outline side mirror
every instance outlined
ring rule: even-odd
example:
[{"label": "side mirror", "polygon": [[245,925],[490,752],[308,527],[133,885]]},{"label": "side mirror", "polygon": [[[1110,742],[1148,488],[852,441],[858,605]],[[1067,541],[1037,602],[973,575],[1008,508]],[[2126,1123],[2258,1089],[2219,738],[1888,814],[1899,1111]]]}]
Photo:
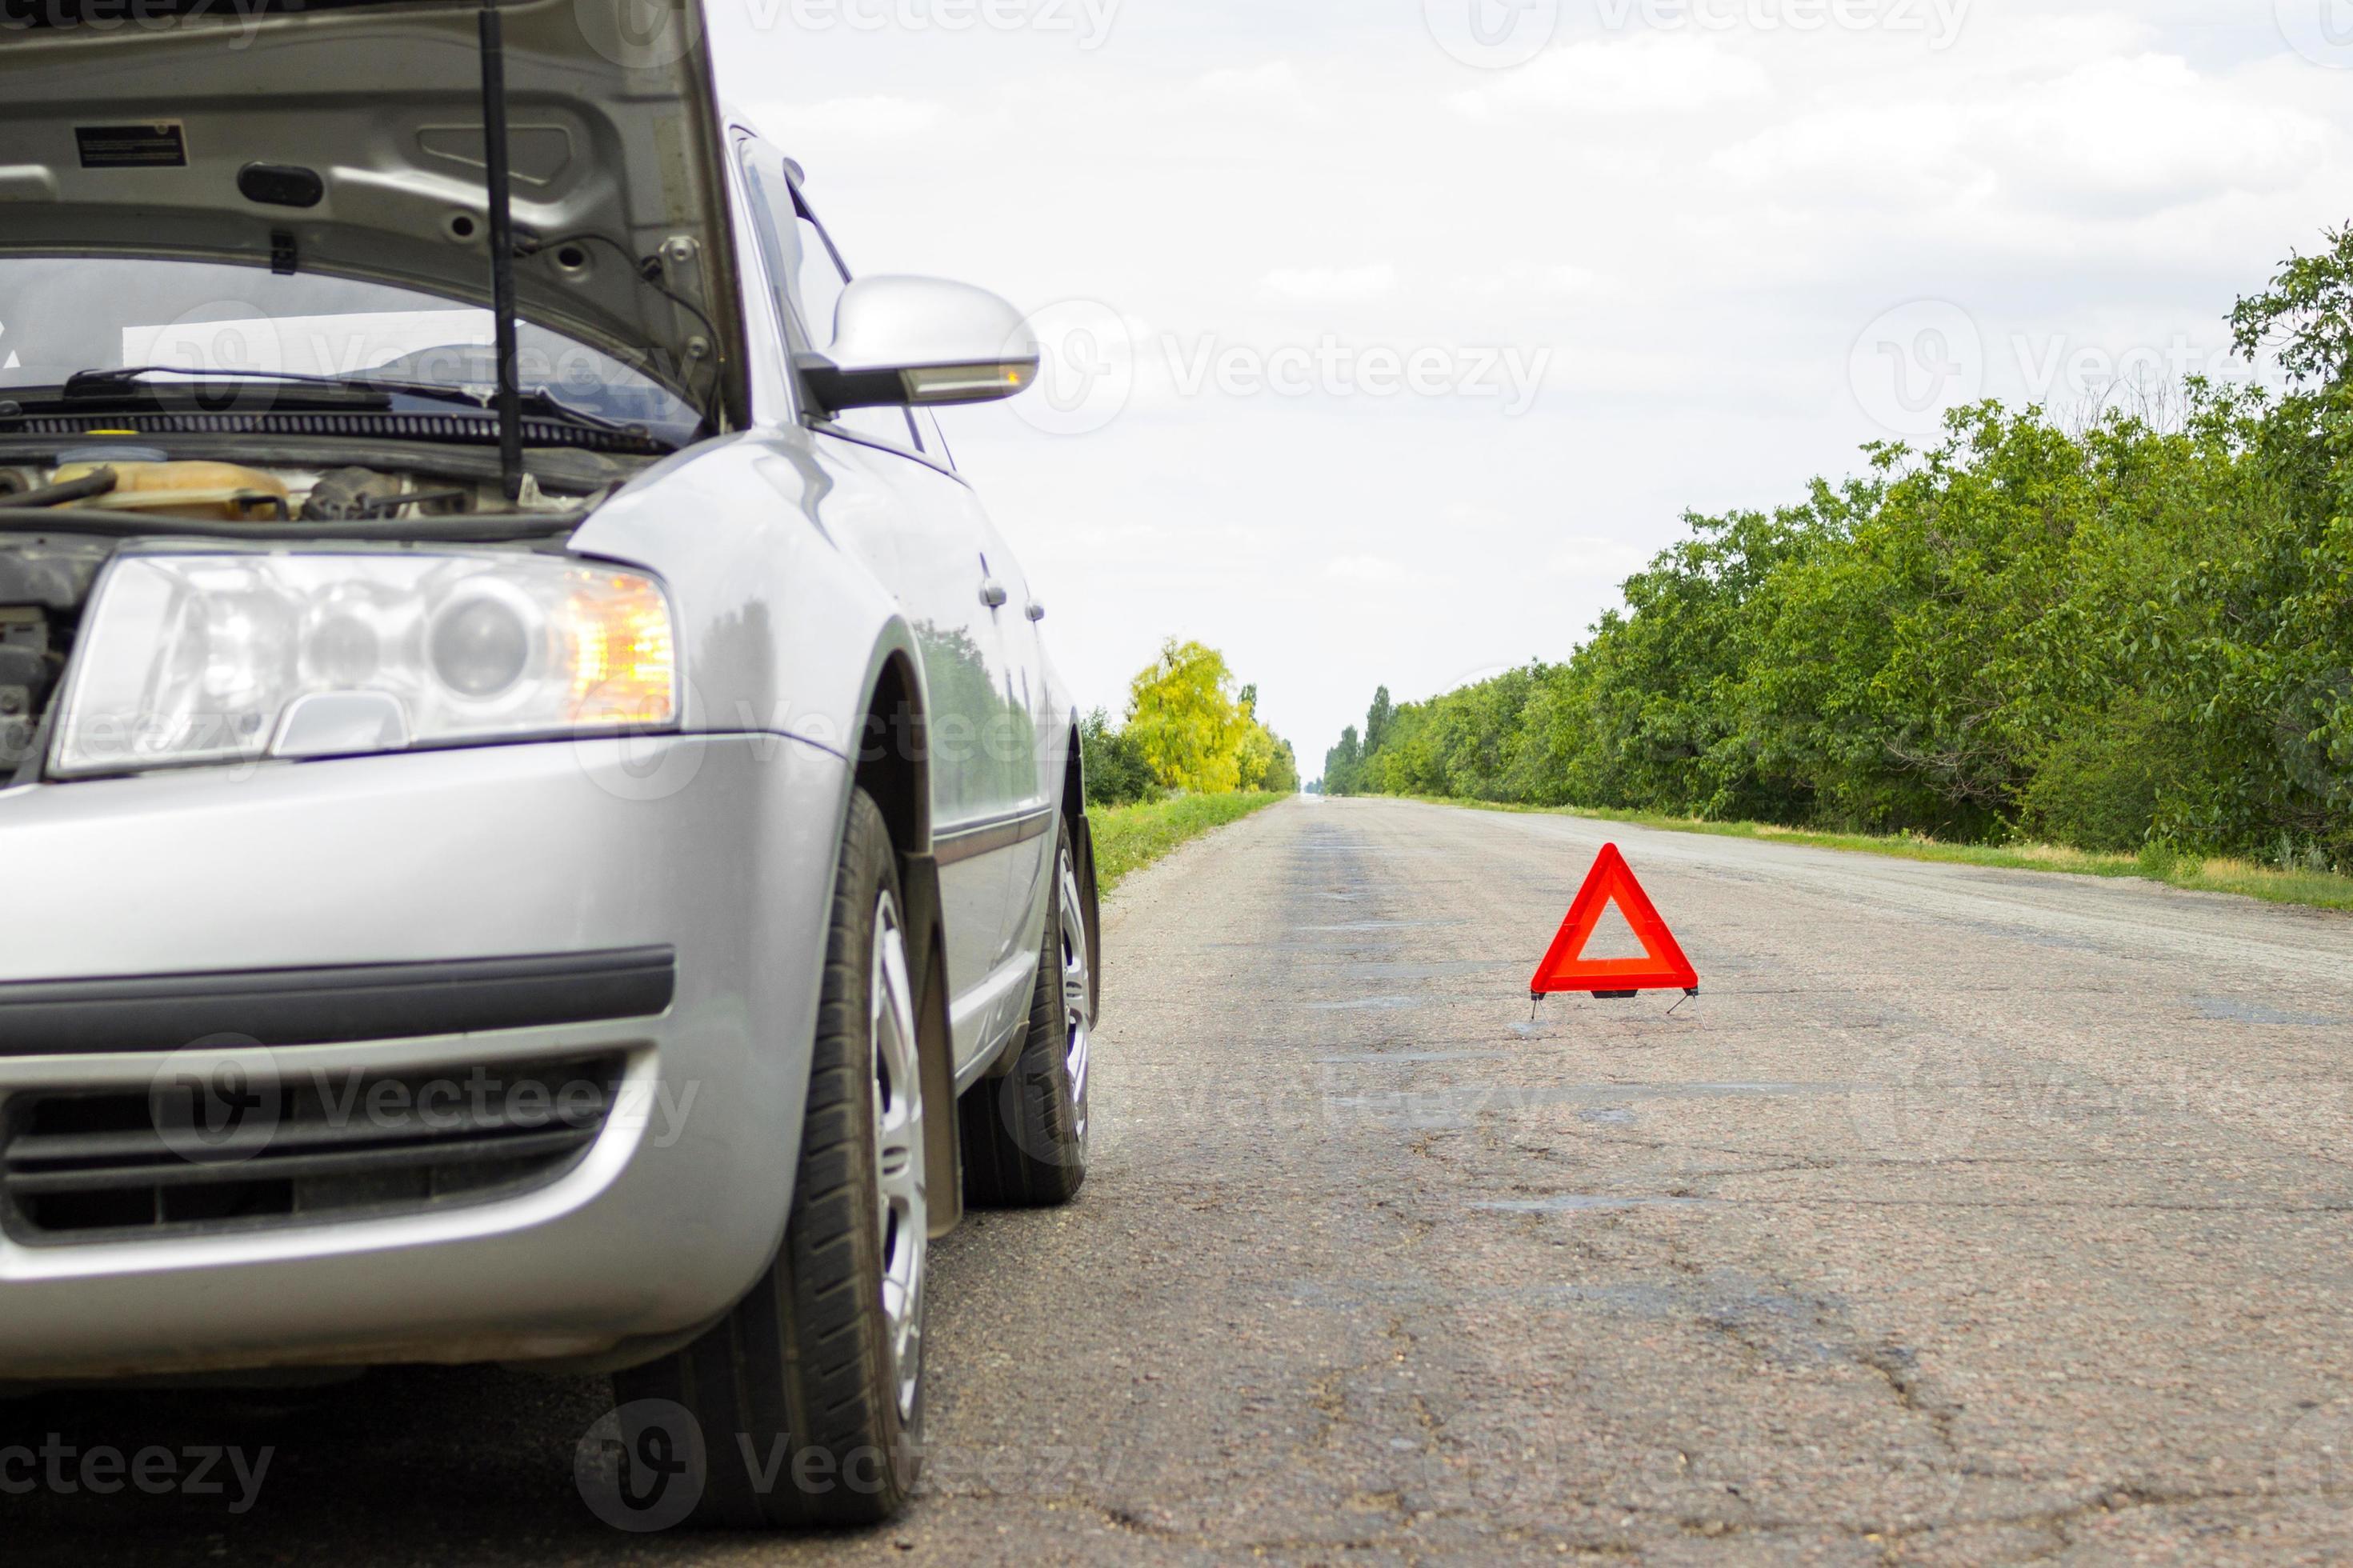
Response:
[{"label": "side mirror", "polygon": [[1016,395],[1035,382],[1040,353],[1034,334],[1014,307],[989,292],[963,284],[923,277],[880,276],[850,281],[838,303],[835,341],[829,355],[801,355],[797,364],[811,395],[828,413],[866,406],[933,405],[988,402]]}]

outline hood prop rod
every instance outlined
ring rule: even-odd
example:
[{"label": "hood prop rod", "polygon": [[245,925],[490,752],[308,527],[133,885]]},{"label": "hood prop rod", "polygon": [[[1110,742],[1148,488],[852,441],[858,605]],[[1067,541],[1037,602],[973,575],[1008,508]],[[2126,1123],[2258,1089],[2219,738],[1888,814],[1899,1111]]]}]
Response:
[{"label": "hood prop rod", "polygon": [[482,110],[496,358],[495,400],[503,492],[510,502],[520,500],[523,478],[517,339],[511,176],[501,21],[495,0],[485,0],[479,16]]}]

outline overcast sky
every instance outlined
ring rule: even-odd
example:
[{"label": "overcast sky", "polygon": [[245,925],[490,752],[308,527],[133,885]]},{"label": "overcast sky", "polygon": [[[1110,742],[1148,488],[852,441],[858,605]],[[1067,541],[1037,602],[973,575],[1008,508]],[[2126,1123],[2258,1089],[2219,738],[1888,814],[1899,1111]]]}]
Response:
[{"label": "overcast sky", "polygon": [[1566,658],[1633,569],[1683,532],[1681,515],[1799,500],[1809,478],[1856,472],[1863,442],[1922,431],[1941,404],[1978,394],[2074,409],[2121,375],[2227,371],[2229,305],[2353,209],[2353,0],[712,0],[723,91],[809,169],[811,198],[859,272],[934,272],[986,285],[1035,313],[1050,354],[1045,386],[1015,404],[949,416],[949,437],[1048,604],[1050,643],[1082,703],[1121,710],[1127,679],[1171,634],[1221,647],[1310,776],[1378,684],[1419,699],[1535,657]]}]

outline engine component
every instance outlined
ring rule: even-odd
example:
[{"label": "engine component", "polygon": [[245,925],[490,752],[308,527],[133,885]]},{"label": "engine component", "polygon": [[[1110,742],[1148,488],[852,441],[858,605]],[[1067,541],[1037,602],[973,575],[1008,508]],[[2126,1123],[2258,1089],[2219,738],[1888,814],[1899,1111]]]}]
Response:
[{"label": "engine component", "polygon": [[30,755],[38,719],[54,681],[56,664],[50,656],[47,619],[41,608],[32,606],[0,606],[0,771],[12,772]]},{"label": "engine component", "polygon": [[63,481],[13,492],[6,496],[6,504],[17,507],[52,507],[104,496],[116,489],[117,478],[112,468],[100,466]]},{"label": "engine component", "polygon": [[309,521],[334,521],[365,518],[397,504],[403,494],[404,485],[398,477],[363,468],[348,467],[323,473],[311,490],[301,510],[301,519]]},{"label": "engine component", "polygon": [[260,470],[224,462],[183,460],[160,462],[125,461],[104,466],[83,462],[64,464],[51,474],[52,489],[90,479],[111,468],[114,477],[113,488],[104,494],[101,504],[109,510],[151,511],[169,516],[234,521],[252,521],[291,517],[290,492],[285,481]]},{"label": "engine component", "polygon": [[118,547],[112,540],[0,536],[0,786],[5,786],[38,749],[42,721],[56,695],[66,656],[70,650],[81,611],[100,571]]}]

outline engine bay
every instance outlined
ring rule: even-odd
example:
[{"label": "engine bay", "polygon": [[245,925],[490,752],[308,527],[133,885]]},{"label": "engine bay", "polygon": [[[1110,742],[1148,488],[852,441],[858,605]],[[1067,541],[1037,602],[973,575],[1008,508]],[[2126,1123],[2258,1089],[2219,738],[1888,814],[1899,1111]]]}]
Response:
[{"label": "engine bay", "polygon": [[307,468],[200,458],[174,458],[159,447],[96,445],[62,449],[47,466],[0,466],[0,508],[48,508],[58,511],[60,528],[69,527],[76,509],[139,514],[161,521],[331,522],[540,510],[553,513],[577,510],[576,498],[551,496],[525,475],[522,497],[511,503],[493,479],[452,479],[373,467],[343,466]]},{"label": "engine bay", "polygon": [[[108,560],[130,540],[188,537],[269,542],[282,530],[286,542],[360,538],[381,540],[467,537],[476,530],[485,542],[561,534],[639,466],[583,453],[555,453],[547,483],[527,472],[518,499],[510,501],[494,470],[439,453],[419,453],[412,463],[396,448],[313,454],[280,449],[256,462],[227,455],[183,456],[133,441],[87,441],[37,455],[0,455],[0,787],[28,781],[45,746],[43,721],[59,688],[91,588]],[[365,464],[328,459],[364,455]]]}]

